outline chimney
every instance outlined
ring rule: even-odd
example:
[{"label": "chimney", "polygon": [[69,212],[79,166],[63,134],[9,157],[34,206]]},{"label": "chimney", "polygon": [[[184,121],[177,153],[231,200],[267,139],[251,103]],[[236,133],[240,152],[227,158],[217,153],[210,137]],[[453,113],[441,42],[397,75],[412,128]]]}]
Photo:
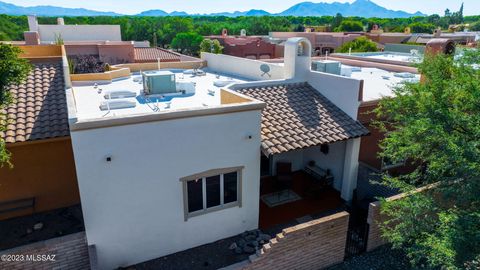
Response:
[{"label": "chimney", "polygon": [[228,30],[227,29],[223,29],[222,32],[222,36],[226,37],[227,35],[228,37]]},{"label": "chimney", "polygon": [[27,20],[28,18],[28,21],[29,31],[34,32],[38,31],[38,24],[37,17],[34,15],[28,15]]},{"label": "chimney", "polygon": [[248,34],[246,34],[246,30],[244,29],[242,29],[240,35],[240,36],[244,37]]},{"label": "chimney", "polygon": [[57,20],[57,24],[60,25],[65,25],[64,20],[64,18],[60,17],[58,17]]},{"label": "chimney", "polygon": [[305,38],[299,37],[294,38],[290,38],[285,42],[284,61],[285,79],[293,79],[301,81],[307,80],[309,72],[311,71],[311,62],[312,46],[309,40]]},{"label": "chimney", "polygon": [[[451,55],[455,53],[455,48],[456,46],[454,41],[450,39],[440,38],[432,38],[426,45],[425,52],[425,56],[434,56],[440,54],[442,54]],[[425,79],[422,73],[421,75],[420,82],[425,84]]]}]

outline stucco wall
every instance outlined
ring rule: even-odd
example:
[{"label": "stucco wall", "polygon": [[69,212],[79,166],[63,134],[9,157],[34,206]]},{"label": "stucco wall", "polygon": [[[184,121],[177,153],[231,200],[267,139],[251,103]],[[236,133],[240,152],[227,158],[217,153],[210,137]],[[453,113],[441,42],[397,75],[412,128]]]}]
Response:
[{"label": "stucco wall", "polygon": [[11,162],[15,166],[11,169],[7,167],[0,168],[0,203],[34,197],[35,199],[35,207],[23,210],[0,214],[0,220],[17,216],[28,215],[34,213],[70,206],[80,203],[74,162],[71,143],[70,139],[66,139],[56,140],[47,142],[31,143],[24,144],[20,146],[7,145],[7,149],[11,152],[12,156]]},{"label": "stucco wall", "polygon": [[[278,80],[284,78],[284,67],[280,66],[281,65],[270,64],[257,60],[246,59],[233,56],[220,54],[202,53],[201,59],[207,61],[208,68],[213,71],[215,71],[230,74],[248,79],[255,80]],[[271,76],[266,75],[262,76],[263,72],[260,70],[260,66],[264,64],[270,65],[270,71],[269,73]]]},{"label": "stucco wall", "polygon": [[360,91],[361,81],[356,79],[324,73],[313,71],[309,73],[308,81],[312,86],[337,106],[354,119],[357,119],[357,114],[361,96],[360,95]]},{"label": "stucco wall", "polygon": [[[253,111],[169,120],[72,132],[72,136],[87,237],[90,245],[96,245],[100,270],[130,265],[228,237],[258,227],[260,155],[260,110]],[[186,176],[213,169],[232,167],[243,166],[242,206],[222,210],[184,220],[184,209],[182,185],[179,179]],[[107,156],[112,158],[111,162],[106,161]],[[247,135],[252,135],[252,139],[248,139]]]},{"label": "stucco wall", "polygon": [[48,43],[55,42],[56,36],[60,35],[63,40],[67,42],[70,41],[121,41],[121,31],[119,25],[38,25],[38,31],[40,35],[40,39],[42,43]]}]

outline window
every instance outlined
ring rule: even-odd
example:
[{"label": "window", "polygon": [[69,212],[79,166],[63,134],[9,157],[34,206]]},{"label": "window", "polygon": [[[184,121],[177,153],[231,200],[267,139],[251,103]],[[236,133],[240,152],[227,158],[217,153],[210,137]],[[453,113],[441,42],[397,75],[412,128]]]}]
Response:
[{"label": "window", "polygon": [[184,195],[185,220],[191,217],[231,207],[240,206],[241,208],[241,172],[244,167],[236,167],[230,168],[212,170],[202,173],[180,179],[183,183]]}]

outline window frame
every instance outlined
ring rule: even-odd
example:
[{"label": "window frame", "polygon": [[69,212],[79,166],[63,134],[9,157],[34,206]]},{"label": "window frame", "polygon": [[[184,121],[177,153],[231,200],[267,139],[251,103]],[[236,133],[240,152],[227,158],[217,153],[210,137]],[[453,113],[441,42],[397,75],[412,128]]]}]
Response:
[{"label": "window frame", "polygon": [[[236,207],[242,207],[242,177],[244,166],[240,166],[236,167],[231,167],[218,169],[214,169],[181,178],[180,181],[182,185],[183,192],[184,212],[184,221],[186,221],[190,218],[218,211],[225,209]],[[189,213],[188,208],[188,193],[187,182],[196,180],[201,178],[202,184],[202,191],[203,209],[193,212]],[[206,178],[209,177],[215,176],[220,174],[220,205],[207,208],[206,185]],[[228,203],[224,204],[224,174],[232,173],[237,172],[237,200],[233,202]]]}]

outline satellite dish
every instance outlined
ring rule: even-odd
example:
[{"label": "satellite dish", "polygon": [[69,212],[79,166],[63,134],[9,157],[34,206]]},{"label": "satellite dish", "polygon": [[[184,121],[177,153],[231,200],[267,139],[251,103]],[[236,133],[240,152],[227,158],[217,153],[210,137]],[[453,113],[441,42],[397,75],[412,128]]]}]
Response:
[{"label": "satellite dish", "polygon": [[271,76],[269,73],[271,70],[270,66],[267,64],[262,64],[260,67],[260,69],[262,72],[261,76],[264,77],[262,76],[268,75],[270,78]]}]

